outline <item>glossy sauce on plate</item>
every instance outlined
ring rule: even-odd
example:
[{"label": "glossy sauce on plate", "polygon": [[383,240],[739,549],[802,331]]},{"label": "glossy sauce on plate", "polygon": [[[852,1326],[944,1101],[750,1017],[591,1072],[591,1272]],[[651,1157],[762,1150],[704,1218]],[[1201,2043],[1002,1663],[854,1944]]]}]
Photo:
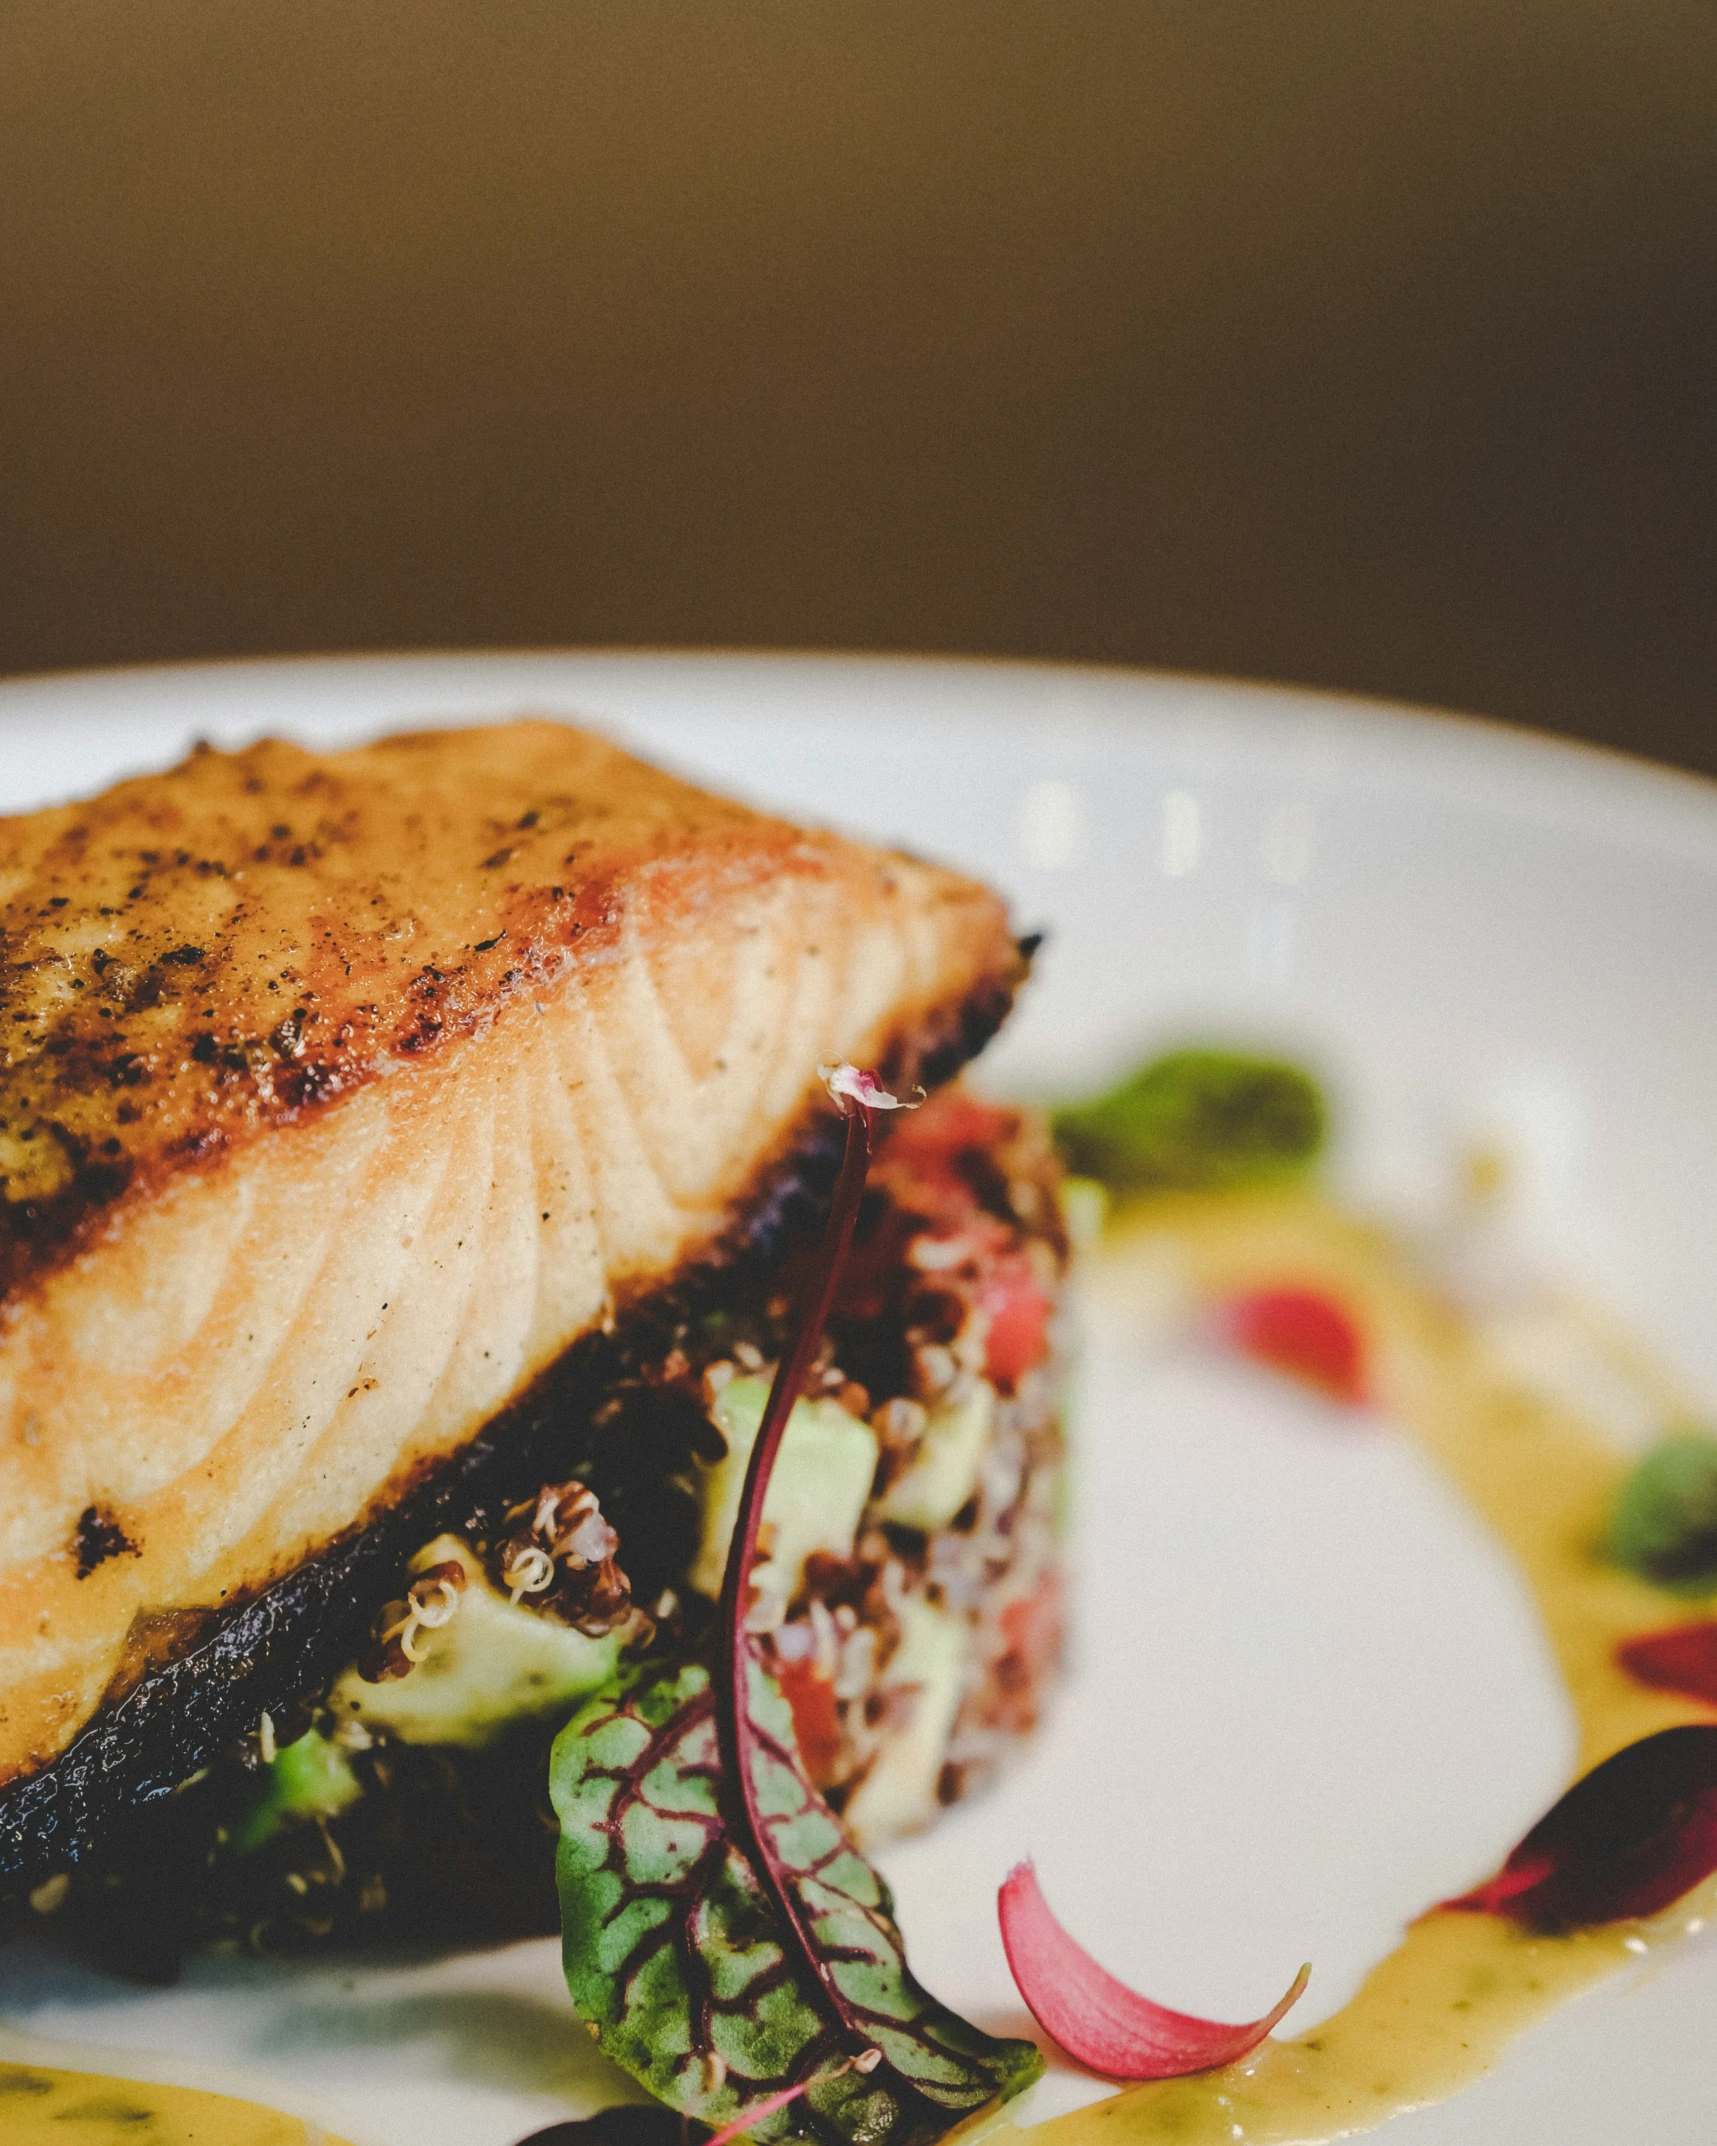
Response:
[{"label": "glossy sauce on plate", "polygon": [[[1581,1773],[1629,1743],[1677,1723],[1712,1720],[1709,1708],[1632,1682],[1615,1661],[1618,1642],[1664,1623],[1665,1597],[1595,1554],[1628,1462],[1581,1418],[1527,1387],[1492,1354],[1467,1318],[1411,1268],[1387,1236],[1311,1196],[1157,1198],[1129,1210],[1093,1264],[1092,1287],[1114,1302],[1160,1298],[1165,1260],[1197,1299],[1220,1301],[1282,1286],[1320,1291],[1349,1309],[1367,1339],[1374,1399],[1419,1439],[1512,1553],[1531,1589],[1577,1714]],[[1511,2039],[1559,2003],[1717,1913],[1717,1880],[1708,1881],[1657,1919],[1614,1923],[1560,1937],[1533,1936],[1502,1917],[1427,1908],[1346,2007],[1301,2039],[1272,2038],[1239,2065],[1181,2079],[1141,2084],[1030,2129],[1043,2146],[1095,2146],[1172,2138],[1182,2146],[1318,2146],[1450,2095],[1493,2066]],[[1005,2111],[973,2124],[972,2133],[1009,2122]]]},{"label": "glossy sauce on plate", "polygon": [[251,2102],[179,2086],[140,2083],[86,2072],[15,2063],[0,2063],[0,2132],[9,2146],[111,2146],[119,2140],[141,2142],[141,2146],[344,2146],[342,2142],[317,2126]]}]

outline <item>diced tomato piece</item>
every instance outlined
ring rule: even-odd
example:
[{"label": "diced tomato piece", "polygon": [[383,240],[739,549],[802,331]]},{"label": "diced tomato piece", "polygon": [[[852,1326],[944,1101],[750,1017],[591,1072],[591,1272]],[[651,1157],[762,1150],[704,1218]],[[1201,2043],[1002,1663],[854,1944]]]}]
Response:
[{"label": "diced tomato piece", "polygon": [[899,1157],[911,1156],[914,1162],[936,1155],[949,1155],[965,1149],[990,1149],[999,1144],[1016,1121],[1016,1112],[982,1102],[960,1088],[939,1091],[923,1108],[893,1128],[888,1148]]},{"label": "diced tomato piece", "polygon": [[1001,1695],[1000,1724],[1015,1731],[1029,1730],[1035,1723],[1038,1698],[1062,1648],[1062,1596],[1058,1575],[1052,1570],[1039,1582],[1033,1593],[1005,1606],[1000,1620],[1005,1650],[994,1666],[994,1685]]},{"label": "diced tomato piece", "polygon": [[977,1216],[979,1203],[969,1169],[974,1157],[981,1164],[993,1157],[1017,1124],[1017,1113],[981,1102],[958,1089],[942,1091],[917,1112],[892,1126],[878,1156],[875,1181],[888,1185],[908,1210],[952,1229]]},{"label": "diced tomato piece", "polygon": [[986,1341],[986,1369],[991,1382],[1004,1391],[1011,1391],[1025,1373],[1042,1361],[1047,1352],[1050,1302],[1025,1259],[1016,1257],[998,1263],[997,1271],[985,1283],[980,1301],[989,1318]]},{"label": "diced tomato piece", "polygon": [[1367,1388],[1364,1340],[1346,1308],[1321,1292],[1297,1287],[1262,1290],[1236,1300],[1227,1307],[1225,1324],[1229,1339],[1238,1350],[1343,1402],[1358,1405],[1366,1400]]},{"label": "diced tomato piece", "polygon": [[778,1656],[770,1666],[791,1710],[800,1758],[814,1785],[823,1786],[833,1779],[842,1746],[836,1697],[831,1679],[814,1658],[783,1659]]}]

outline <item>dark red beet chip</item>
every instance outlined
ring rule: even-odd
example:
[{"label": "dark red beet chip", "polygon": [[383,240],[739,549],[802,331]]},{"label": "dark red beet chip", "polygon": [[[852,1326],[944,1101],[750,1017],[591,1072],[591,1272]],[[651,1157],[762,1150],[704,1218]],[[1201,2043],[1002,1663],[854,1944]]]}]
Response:
[{"label": "dark red beet chip", "polygon": [[643,2105],[618,2105],[587,2119],[562,2121],[529,2135],[516,2146],[694,2146],[712,2136],[708,2127],[659,2104]]},{"label": "dark red beet chip", "polygon": [[1668,1690],[1717,1707],[1717,1621],[1701,1620],[1647,1635],[1621,1644],[1616,1651],[1619,1664],[1636,1680],[1651,1687]]},{"label": "dark red beet chip", "polygon": [[1498,1913],[1536,1931],[1549,1933],[1658,1913],[1717,1868],[1717,1725],[1694,1724],[1671,1728],[1627,1746],[1580,1779],[1523,1838],[1494,1877],[1468,1894],[1440,1903],[1446,1909]]}]

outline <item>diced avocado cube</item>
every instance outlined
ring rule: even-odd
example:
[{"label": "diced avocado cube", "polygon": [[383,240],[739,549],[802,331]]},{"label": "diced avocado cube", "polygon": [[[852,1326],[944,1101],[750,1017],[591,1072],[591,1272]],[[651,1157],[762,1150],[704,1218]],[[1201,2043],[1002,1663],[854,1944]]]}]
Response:
[{"label": "diced avocado cube", "polygon": [[[764,1503],[763,1522],[772,1531],[767,1573],[759,1566],[758,1579],[788,1600],[798,1587],[806,1558],[815,1552],[849,1557],[876,1474],[879,1447],[874,1430],[831,1399],[799,1399],[789,1417]],[[725,1458],[703,1471],[703,1523],[700,1547],[689,1579],[693,1589],[711,1599],[718,1598],[749,1459],[766,1406],[771,1380],[759,1375],[734,1378],[718,1395],[710,1416],[728,1443]]]},{"label": "diced avocado cube", "polygon": [[1099,1244],[1109,1217],[1112,1201],[1107,1186],[1097,1178],[1070,1174],[1063,1179],[1059,1188],[1058,1201],[1064,1226],[1075,1252],[1087,1251]]},{"label": "diced avocado cube", "polygon": [[890,1485],[877,1506],[881,1517],[929,1534],[949,1525],[976,1490],[982,1460],[994,1426],[996,1396],[993,1388],[980,1379],[962,1399],[931,1410],[919,1448],[906,1469]]},{"label": "diced avocado cube", "polygon": [[493,1585],[462,1538],[443,1535],[412,1560],[415,1570],[456,1559],[465,1570],[467,1582],[450,1623],[419,1634],[424,1657],[405,1677],[372,1685],[348,1669],[331,1693],[329,1704],[337,1719],[353,1719],[409,1743],[477,1748],[489,1743],[514,1723],[551,1713],[597,1689],[612,1674],[622,1642],[616,1633],[593,1639],[537,1611],[515,1605]]},{"label": "diced avocado cube", "polygon": [[879,1841],[925,1826],[937,1813],[939,1776],[960,1702],[969,1630],[965,1619],[914,1595],[902,1606],[902,1640],[885,1667],[884,1689],[909,1694],[910,1717],[885,1743],[844,1813],[846,1826],[858,1842]]},{"label": "diced avocado cube", "polygon": [[313,1730],[277,1750],[258,1800],[252,1805],[233,1843],[237,1852],[245,1855],[263,1846],[290,1819],[336,1816],[364,1793],[344,1750]]}]

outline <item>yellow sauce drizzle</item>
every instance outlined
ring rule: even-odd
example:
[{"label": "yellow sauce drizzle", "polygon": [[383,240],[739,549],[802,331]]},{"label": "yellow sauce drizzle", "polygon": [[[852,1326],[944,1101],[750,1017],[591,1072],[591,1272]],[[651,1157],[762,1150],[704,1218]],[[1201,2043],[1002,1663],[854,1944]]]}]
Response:
[{"label": "yellow sauce drizzle", "polygon": [[[1367,1338],[1376,1401],[1421,1440],[1513,1554],[1531,1587],[1578,1716],[1581,1773],[1629,1742],[1680,1722],[1713,1720],[1710,1708],[1634,1684],[1614,1661],[1617,1641],[1685,1619],[1687,1609],[1594,1554],[1627,1462],[1576,1416],[1523,1386],[1491,1353],[1468,1321],[1410,1268],[1389,1238],[1311,1195],[1157,1199],[1130,1209],[1093,1267],[1092,1287],[1114,1304],[1160,1300],[1167,1275],[1204,1297],[1224,1298],[1275,1285],[1324,1289],[1353,1312]],[[1419,1919],[1346,2007],[1300,2040],[1270,2039],[1239,2065],[1182,2079],[1141,2084],[1028,2130],[1034,2146],[1108,2146],[1171,2139],[1181,2146],[1318,2146],[1448,2096],[1490,2068],[1512,2038],[1565,1999],[1717,1912],[1717,1880],[1711,1880],[1655,1920],[1619,1923],[1559,1938],[1532,1937],[1500,1917],[1432,1911]],[[1005,2111],[972,2121],[967,2139],[1009,2122]]]},{"label": "yellow sauce drizzle", "polygon": [[139,2146],[344,2146],[335,2136],[303,2121],[256,2104],[201,2090],[153,2084],[29,2064],[0,2063],[0,2134],[9,2146],[114,2146],[121,2140],[139,2142]]}]

